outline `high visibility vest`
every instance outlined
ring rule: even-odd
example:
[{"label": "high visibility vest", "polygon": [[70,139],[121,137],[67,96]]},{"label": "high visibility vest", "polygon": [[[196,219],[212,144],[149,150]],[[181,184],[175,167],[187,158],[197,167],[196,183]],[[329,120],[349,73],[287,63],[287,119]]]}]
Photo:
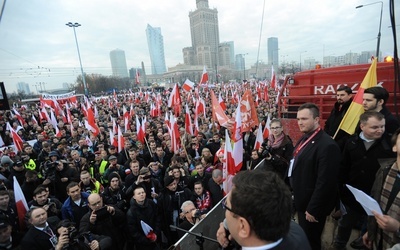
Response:
[{"label": "high visibility vest", "polygon": [[103,175],[106,170],[106,167],[108,163],[108,161],[104,160],[102,160],[102,161],[99,168],[100,180],[102,184],[108,183],[108,180],[105,178],[103,178]]}]

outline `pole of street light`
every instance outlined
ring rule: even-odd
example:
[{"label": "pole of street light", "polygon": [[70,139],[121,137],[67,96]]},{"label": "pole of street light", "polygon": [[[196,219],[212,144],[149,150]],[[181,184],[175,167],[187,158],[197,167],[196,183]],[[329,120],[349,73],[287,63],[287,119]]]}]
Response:
[{"label": "pole of street light", "polygon": [[243,59],[243,83],[245,79],[245,56],[249,53],[244,53],[246,54],[241,54]]},{"label": "pole of street light", "polygon": [[308,51],[303,51],[301,52],[300,53],[300,61],[299,65],[300,71],[302,70],[301,66],[302,62],[301,61],[301,57],[302,53],[306,53]]},{"label": "pole of street light", "polygon": [[383,11],[383,1],[379,1],[375,2],[367,4],[356,6],[356,9],[371,5],[376,4],[381,4],[380,19],[378,34],[377,38],[377,42],[376,57],[378,60],[379,61],[380,44],[381,32],[382,17]]},{"label": "pole of street light", "polygon": [[66,25],[73,28],[75,40],[77,48],[78,55],[80,64],[81,71],[83,83],[84,85],[84,92],[87,97],[88,95],[88,91],[86,83],[83,69],[82,64],[80,53],[77,37],[76,33],[75,28],[80,26],[82,25],[76,22],[75,23],[69,22],[68,22]]}]

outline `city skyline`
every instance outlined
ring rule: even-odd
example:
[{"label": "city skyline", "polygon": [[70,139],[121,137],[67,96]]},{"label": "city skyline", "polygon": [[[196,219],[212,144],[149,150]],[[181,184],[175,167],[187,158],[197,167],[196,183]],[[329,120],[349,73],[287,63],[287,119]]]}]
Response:
[{"label": "city skyline", "polygon": [[[159,0],[144,2],[136,0],[127,2],[105,0],[101,4],[93,0],[80,2],[55,0],[50,2],[37,0],[27,1],[16,0],[7,2],[0,24],[0,35],[2,39],[0,46],[0,81],[4,81],[7,91],[15,91],[17,82],[28,82],[31,87],[38,82],[46,82],[46,89],[53,89],[65,82],[71,83],[75,81],[80,72],[79,62],[72,30],[64,25],[68,22],[79,22],[82,26],[76,29],[84,72],[88,74],[96,73],[108,76],[112,74],[108,52],[114,48],[121,48],[125,50],[128,68],[140,67],[143,61],[146,71],[150,73],[151,65],[144,32],[148,22],[163,30],[166,65],[172,67],[183,62],[182,49],[191,45],[190,27],[188,14],[196,9],[196,0],[172,0],[168,2]],[[289,2],[273,1],[266,3],[261,40],[259,42],[263,0],[255,0],[251,5],[244,2],[233,3],[227,0],[209,0],[209,7],[218,11],[219,36],[221,41],[233,41],[235,46],[235,54],[245,54],[245,64],[248,69],[257,59],[267,64],[267,37],[279,37],[279,62],[299,62],[300,51],[308,51],[300,56],[306,60],[312,58],[322,63],[324,56],[341,55],[348,53],[375,50],[379,19],[380,5],[373,5],[359,9],[354,7],[370,1],[354,0],[344,2],[339,5],[333,0],[320,1],[312,0],[305,2]],[[381,50],[382,57],[392,54],[393,46],[387,4],[383,8]],[[171,6],[179,6],[179,11],[173,11]],[[395,11],[399,10],[398,4]]]}]

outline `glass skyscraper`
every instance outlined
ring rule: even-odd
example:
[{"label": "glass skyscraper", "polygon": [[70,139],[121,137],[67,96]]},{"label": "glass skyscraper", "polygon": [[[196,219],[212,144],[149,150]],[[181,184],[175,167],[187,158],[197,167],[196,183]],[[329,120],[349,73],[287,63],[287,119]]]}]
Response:
[{"label": "glass skyscraper", "polygon": [[146,30],[147,41],[149,49],[150,56],[151,62],[151,66],[152,74],[162,74],[166,72],[166,67],[164,51],[163,37],[161,33],[161,28],[159,27],[152,27],[152,26],[148,24]]},{"label": "glass skyscraper", "polygon": [[113,75],[114,76],[121,77],[123,78],[128,77],[128,73],[126,61],[125,53],[123,50],[119,49],[115,49],[110,52],[110,57]]}]

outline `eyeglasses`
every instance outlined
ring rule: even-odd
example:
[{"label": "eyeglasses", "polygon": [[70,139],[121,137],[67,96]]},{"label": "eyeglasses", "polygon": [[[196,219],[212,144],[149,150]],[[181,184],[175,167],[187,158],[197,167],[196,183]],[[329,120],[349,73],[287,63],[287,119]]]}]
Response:
[{"label": "eyeglasses", "polygon": [[227,210],[235,214],[237,214],[233,211],[231,211],[233,210],[226,205],[227,201],[227,198],[226,197],[222,199],[224,200],[221,201],[221,205],[224,210]]},{"label": "eyeglasses", "polygon": [[278,126],[280,127],[272,127],[269,129],[273,130],[276,130],[281,128],[283,127]]}]

